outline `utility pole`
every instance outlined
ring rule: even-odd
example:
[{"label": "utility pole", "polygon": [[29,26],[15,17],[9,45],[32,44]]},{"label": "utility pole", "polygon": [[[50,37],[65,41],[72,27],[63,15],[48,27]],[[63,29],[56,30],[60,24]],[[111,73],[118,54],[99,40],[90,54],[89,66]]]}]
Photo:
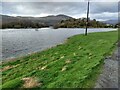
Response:
[{"label": "utility pole", "polygon": [[87,35],[87,30],[89,17],[89,7],[90,1],[88,0],[87,11],[87,15],[86,26],[85,35]]}]

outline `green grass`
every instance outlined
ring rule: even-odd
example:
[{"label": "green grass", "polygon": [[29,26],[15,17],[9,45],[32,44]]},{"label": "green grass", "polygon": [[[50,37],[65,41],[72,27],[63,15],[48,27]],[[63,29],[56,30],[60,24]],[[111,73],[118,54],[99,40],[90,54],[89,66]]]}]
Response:
[{"label": "green grass", "polygon": [[7,82],[4,84],[3,84],[2,88],[16,88],[20,87],[23,82],[20,78],[16,78],[16,79],[11,80]]},{"label": "green grass", "polygon": [[[105,32],[93,33],[88,34],[88,36],[81,35],[77,35],[69,38],[66,43],[65,43],[61,45],[57,45],[57,46],[46,50],[41,52],[35,53],[34,54],[19,58],[14,61],[5,63],[3,63],[3,68],[7,66],[17,66],[5,71],[4,70],[2,74],[3,76],[2,78],[3,82],[3,88],[13,88],[20,87],[22,83],[23,83],[21,78],[28,77],[37,77],[42,84],[39,88],[67,88],[65,87],[73,88],[77,87],[78,88],[90,88],[94,87],[96,80],[98,77],[102,69],[104,58],[107,55],[113,50],[117,41],[118,33],[117,31],[113,31],[109,32]],[[64,67],[66,67],[66,71],[62,71],[63,66]],[[43,67],[45,66],[47,67],[43,70],[40,69]],[[70,63],[66,63],[66,61],[70,61]]]}]

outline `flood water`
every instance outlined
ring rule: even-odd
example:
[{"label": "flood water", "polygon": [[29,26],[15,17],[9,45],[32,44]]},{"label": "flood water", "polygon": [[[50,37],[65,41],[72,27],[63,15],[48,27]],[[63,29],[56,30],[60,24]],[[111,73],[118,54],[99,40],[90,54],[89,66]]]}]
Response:
[{"label": "flood water", "polygon": [[[37,30],[39,31],[34,30],[36,29],[7,29],[1,30],[2,34],[2,58],[3,60],[17,57],[22,56],[35,52],[41,51],[45,49],[56,45],[64,42],[64,40],[71,36],[78,34],[83,34],[85,31],[85,29],[81,28],[64,28],[56,29],[44,28],[42,29],[43,28]],[[104,32],[109,31],[116,30],[118,29],[106,28],[92,28],[88,29],[88,32]]]}]

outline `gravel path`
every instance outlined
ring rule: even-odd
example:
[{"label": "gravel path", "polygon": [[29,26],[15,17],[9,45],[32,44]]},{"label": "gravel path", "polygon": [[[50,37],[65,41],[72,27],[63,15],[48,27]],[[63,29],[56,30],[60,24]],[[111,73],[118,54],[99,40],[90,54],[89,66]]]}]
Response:
[{"label": "gravel path", "polygon": [[99,78],[95,86],[95,88],[119,88],[120,86],[120,82],[118,82],[118,77],[120,77],[120,75],[118,75],[118,71],[119,69],[118,68],[119,64],[118,66],[119,63],[120,53],[117,52],[120,51],[120,45],[117,46],[119,46],[117,50],[112,54],[114,55],[109,56],[111,57],[106,58],[104,62],[105,62],[102,73]]}]

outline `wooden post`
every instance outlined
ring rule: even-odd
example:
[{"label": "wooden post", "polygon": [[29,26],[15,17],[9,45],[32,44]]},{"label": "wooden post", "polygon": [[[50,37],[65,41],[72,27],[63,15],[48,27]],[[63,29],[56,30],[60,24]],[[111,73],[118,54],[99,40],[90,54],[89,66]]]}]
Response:
[{"label": "wooden post", "polygon": [[87,11],[87,15],[86,26],[85,35],[87,35],[87,29],[89,17],[89,0],[88,1]]}]

